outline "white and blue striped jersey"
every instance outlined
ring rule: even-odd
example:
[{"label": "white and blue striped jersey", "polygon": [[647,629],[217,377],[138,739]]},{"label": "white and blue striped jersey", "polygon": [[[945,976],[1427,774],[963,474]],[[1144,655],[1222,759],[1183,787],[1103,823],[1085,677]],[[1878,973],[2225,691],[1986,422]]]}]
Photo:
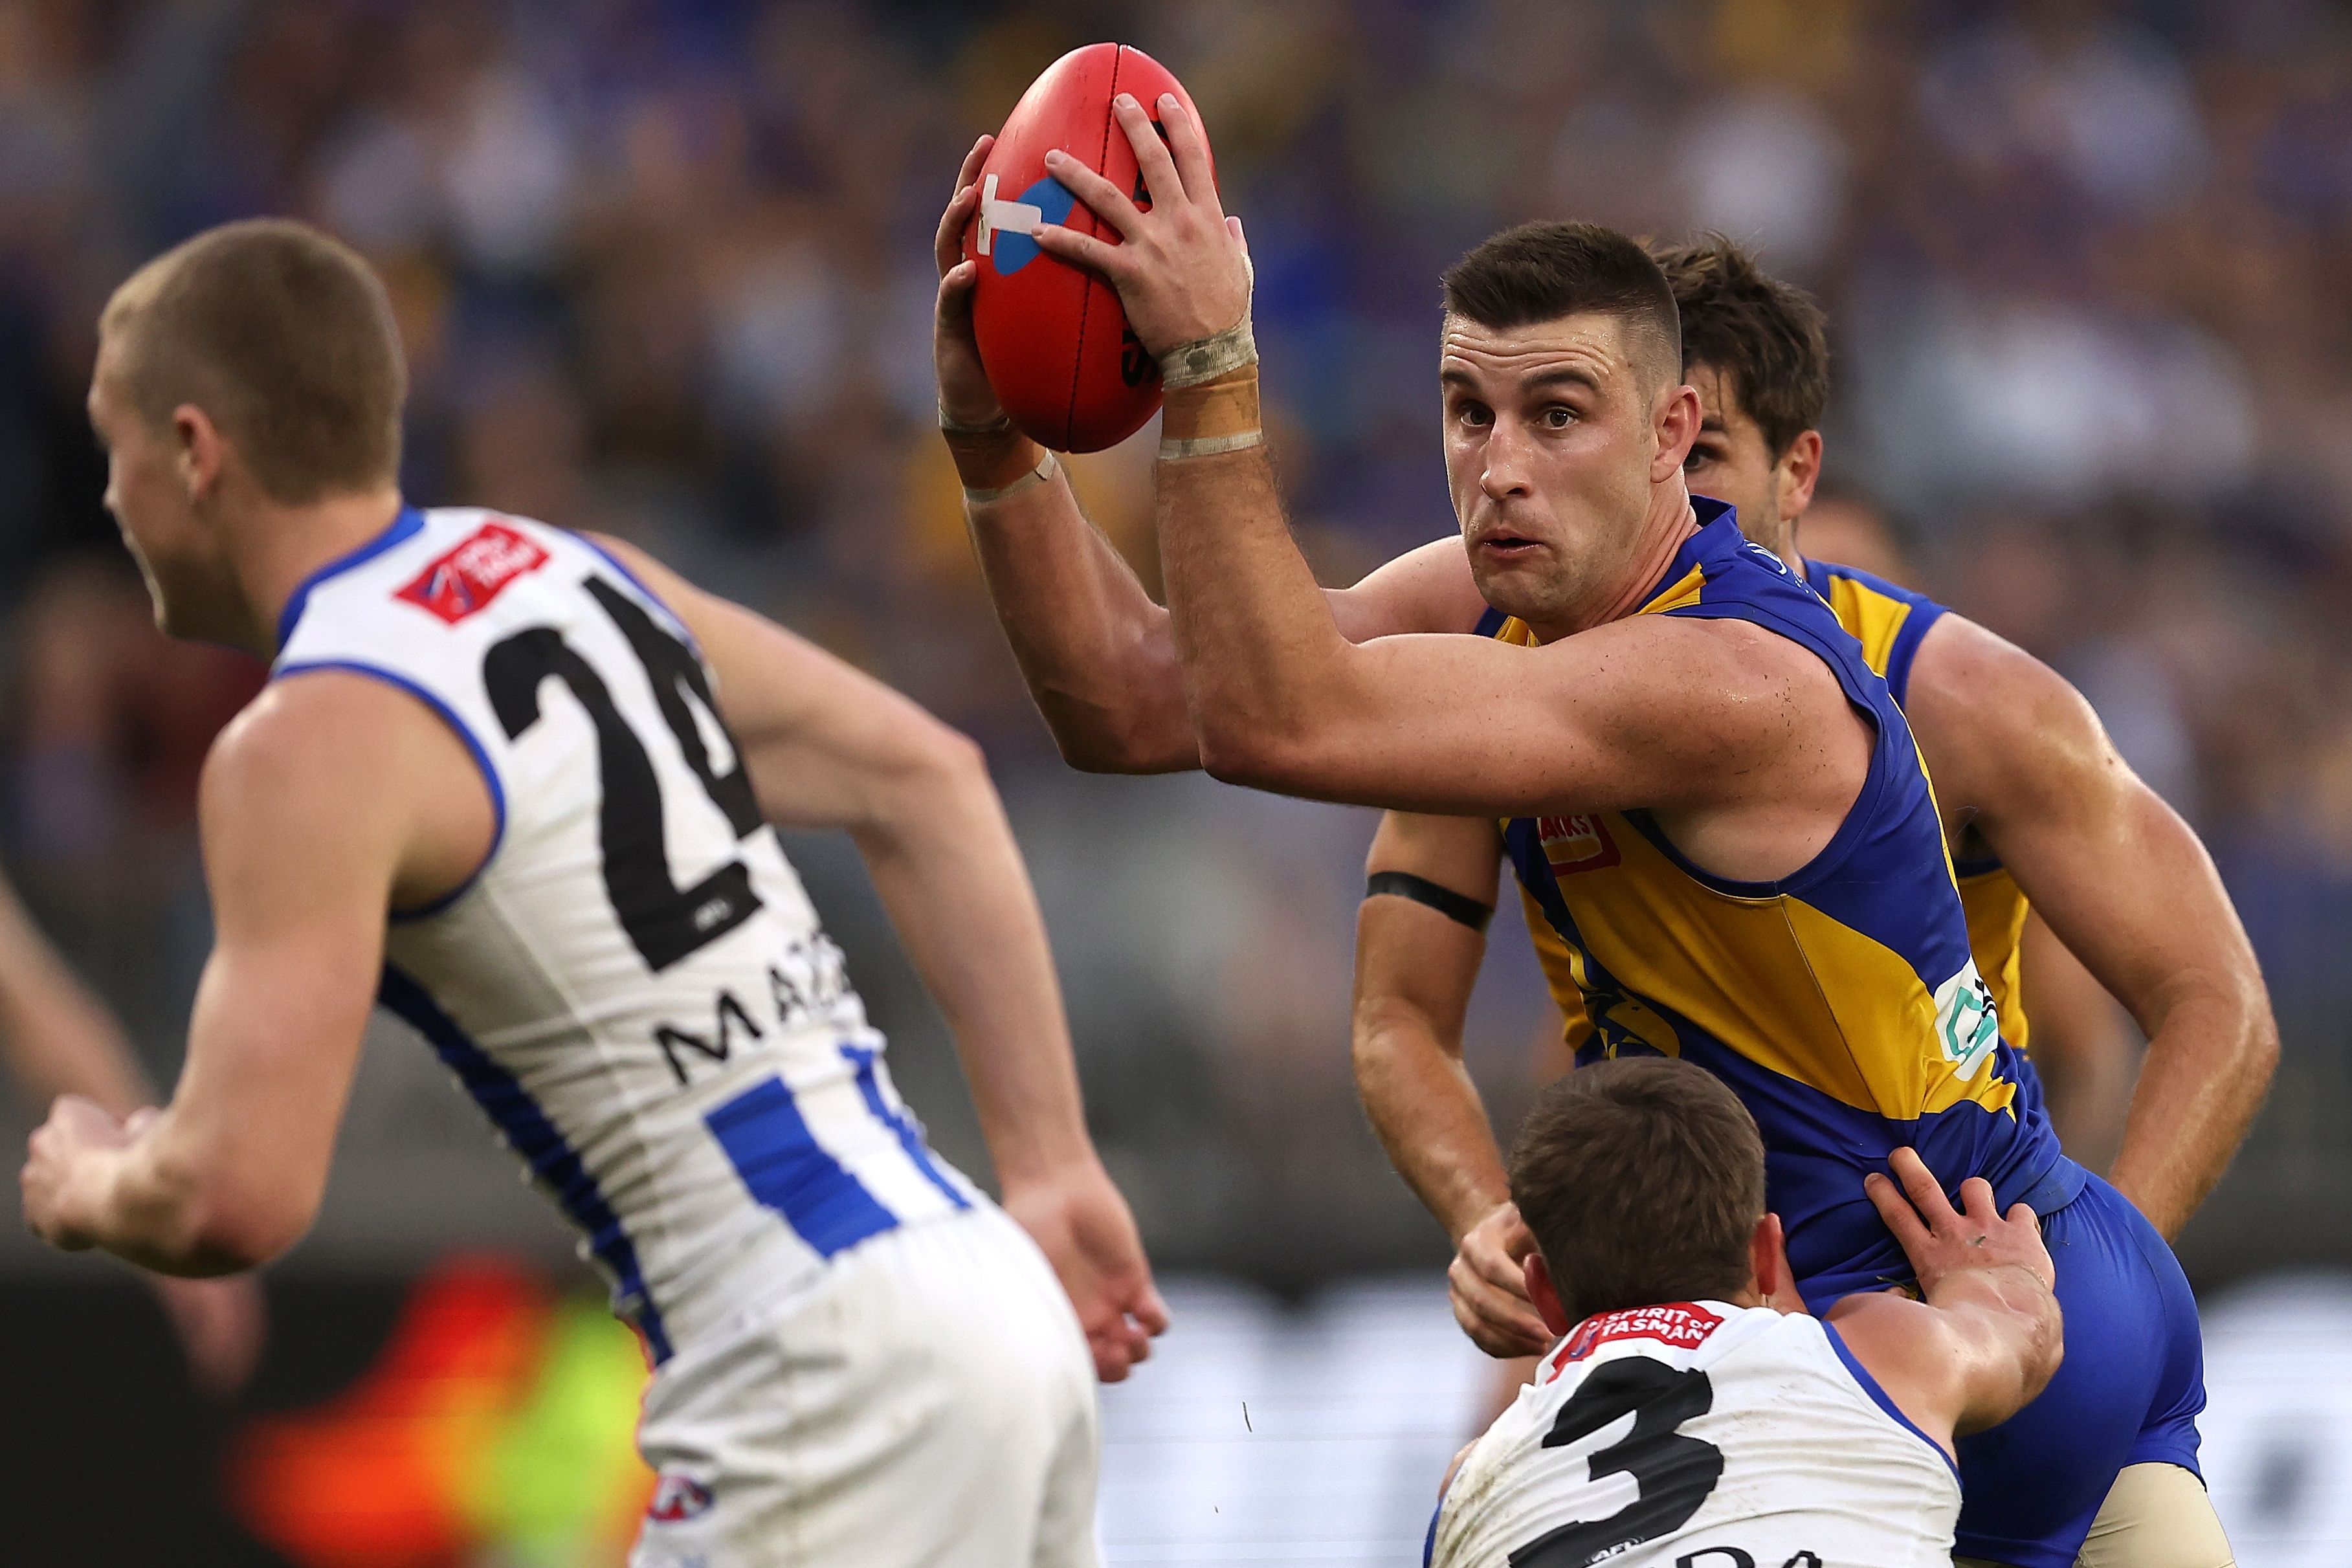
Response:
[{"label": "white and blue striped jersey", "polygon": [[475,877],[433,907],[391,914],[382,1000],[422,1031],[577,1228],[654,1361],[813,1280],[834,1256],[873,1235],[971,1208],[974,1189],[929,1151],[883,1067],[882,1046],[794,872],[765,823],[713,699],[713,678],[686,627],[620,564],[576,534],[477,509],[404,510],[386,532],[306,580],[282,614],[273,679],[326,668],[363,673],[412,693],[452,726],[478,764],[497,810],[496,839]]},{"label": "white and blue striped jersey", "polygon": [[1808,1316],[1698,1301],[1606,1313],[1584,1320],[1539,1363],[1537,1376],[1463,1458],[1433,1523],[1426,1562],[1441,1568],[1948,1568],[1961,1497],[1956,1465],[1902,1415],[1828,1323]]}]

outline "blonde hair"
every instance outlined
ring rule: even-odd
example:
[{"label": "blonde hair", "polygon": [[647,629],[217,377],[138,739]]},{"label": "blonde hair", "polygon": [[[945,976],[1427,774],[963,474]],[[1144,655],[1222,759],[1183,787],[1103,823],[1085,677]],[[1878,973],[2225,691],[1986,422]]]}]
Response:
[{"label": "blonde hair", "polygon": [[142,418],[160,431],[184,403],[203,408],[231,441],[266,493],[281,504],[300,505],[331,494],[362,493],[397,482],[406,371],[390,303],[380,279],[356,252],[308,225],[276,219],[236,222],[208,230],[148,263],[116,290],[100,318],[100,333],[115,343],[124,390]]}]

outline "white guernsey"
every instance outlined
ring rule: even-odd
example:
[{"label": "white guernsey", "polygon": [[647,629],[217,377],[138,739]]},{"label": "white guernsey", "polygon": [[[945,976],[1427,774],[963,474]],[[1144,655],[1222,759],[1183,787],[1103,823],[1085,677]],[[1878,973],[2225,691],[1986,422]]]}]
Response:
[{"label": "white guernsey", "polygon": [[444,715],[479,763],[499,817],[491,853],[471,883],[438,906],[393,916],[382,1000],[427,1039],[574,1225],[657,1366],[682,1342],[747,1302],[782,1299],[857,1240],[971,1208],[973,1189],[934,1155],[891,1086],[876,1032],[793,870],[765,823],[714,703],[710,678],[686,627],[615,561],[572,533],[472,509],[408,510],[379,538],[311,579],[287,607],[276,676],[327,667],[369,673],[410,691]]},{"label": "white guernsey", "polygon": [[[410,509],[379,538],[307,580],[285,608],[276,677],[330,668],[367,674],[408,690],[447,720],[480,766],[499,818],[489,855],[470,883],[432,906],[392,916],[381,1000],[422,1032],[575,1227],[657,1370],[639,1441],[664,1479],[637,1562],[689,1563],[715,1545],[737,1554],[856,1540],[887,1542],[905,1494],[858,1488],[820,1508],[779,1509],[785,1475],[851,1471],[894,1431],[934,1428],[941,1469],[974,1441],[997,1450],[984,1486],[955,1489],[971,1523],[1003,1540],[1032,1533],[1045,1491],[1044,1561],[1086,1558],[1095,1459],[1094,1404],[1083,1339],[1045,1260],[961,1176],[929,1150],[883,1065],[883,1043],[755,800],[689,631],[618,561],[575,534],[476,509]],[[962,1391],[994,1408],[976,1425],[942,1421],[940,1391],[884,1375],[950,1299],[984,1324],[973,1358],[1002,1369]],[[740,1333],[809,1291],[830,1260],[871,1238],[965,1214],[983,1233],[864,1267],[747,1343]],[[730,1446],[787,1445],[774,1473],[730,1464]],[[828,1406],[850,1428],[828,1444],[805,1418]],[[809,1517],[789,1536],[775,1528],[793,1511]]]},{"label": "white guernsey", "polygon": [[1810,1317],[1704,1301],[1642,1308],[1589,1318],[1544,1360],[1538,1377],[1469,1451],[1453,1479],[1433,1531],[1434,1568],[1579,1568],[1603,1561],[1633,1568],[1948,1568],[1961,1495],[1953,1462],[1905,1417],[1843,1345],[1835,1328]]}]

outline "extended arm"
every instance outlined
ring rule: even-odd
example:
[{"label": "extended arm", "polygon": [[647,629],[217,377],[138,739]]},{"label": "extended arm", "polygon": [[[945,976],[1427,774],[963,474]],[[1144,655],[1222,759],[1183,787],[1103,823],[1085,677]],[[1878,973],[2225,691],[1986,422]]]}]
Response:
[{"label": "extended arm", "polygon": [[1025,867],[978,747],[900,695],[754,613],[697,590],[640,552],[606,541],[688,623],[719,679],[719,699],[769,821],[849,831],[912,962],[950,1023],[1004,1193],[1004,1206],[1037,1237],[1070,1290],[1106,1379],[1121,1377],[1167,1322],[1126,1207],[1103,1171],[1087,1129],[1057,978]]},{"label": "extended arm", "polygon": [[2127,768],[2083,696],[2047,666],[1974,624],[1947,615],[1923,641],[1907,697],[1924,754],[1947,805],[1975,810],[1975,822],[2056,936],[2131,1012],[2150,1042],[2110,1178],[2168,1238],[2178,1233],[2227,1166],[2266,1093],[2278,1055],[2277,1031],[2256,959],[2211,861],[2191,829]]},{"label": "extended arm", "polygon": [[[1063,471],[996,500],[967,502],[967,516],[982,575],[1022,673],[1066,761],[1088,771],[1146,773],[1189,769],[1200,764],[1167,609],[1153,601],[1123,557],[1084,515]],[[1351,589],[1328,591],[1328,604],[1344,634],[1357,641],[1400,632],[1467,632],[1483,610],[1457,539],[1440,539],[1387,564]],[[935,320],[935,353],[942,410],[961,425],[985,427],[1002,415],[973,343],[970,302],[977,267],[960,258],[960,243],[980,193],[976,176],[992,139],[982,137],[967,157],[935,239],[941,281]]]},{"label": "extended arm", "polygon": [[1973,1177],[1961,1186],[1962,1208],[1956,1211],[1916,1152],[1896,1149],[1888,1162],[1896,1180],[1874,1173],[1865,1178],[1866,1191],[1914,1266],[1923,1299],[1914,1301],[1894,1292],[1849,1295],[1827,1314],[1849,1349],[1914,1424],[1950,1452],[1950,1438],[1997,1426],[2032,1400],[2046,1385],[2063,1359],[2063,1316],[2052,1289],[2055,1275],[2032,1209],[2020,1203],[2004,1216],[1995,1208],[1990,1184]]},{"label": "extended arm", "polygon": [[[1352,1053],[1359,1093],[1393,1166],[1445,1229],[1458,1251],[1448,1273],[1454,1314],[1466,1333],[1491,1354],[1534,1354],[1549,1338],[1524,1290],[1518,1260],[1532,1242],[1510,1201],[1507,1175],[1490,1121],[1462,1061],[1464,1019],[1486,946],[1483,931],[1409,895],[1376,893],[1359,911]],[[1401,873],[1427,881],[1491,912],[1496,894],[1500,842],[1489,820],[1385,815],[1368,857],[1367,873]]]},{"label": "extended arm", "polygon": [[362,676],[323,671],[279,683],[224,733],[205,769],[200,814],[217,938],[198,989],[183,1075],[169,1106],[119,1124],[92,1102],[67,1096],[35,1136],[24,1178],[27,1220],[44,1239],[67,1249],[100,1248],[164,1273],[209,1276],[253,1267],[286,1249],[309,1228],[324,1189],[335,1137],[380,973],[385,910],[416,889],[455,885],[487,850],[491,822],[487,790],[453,733],[410,696]]}]

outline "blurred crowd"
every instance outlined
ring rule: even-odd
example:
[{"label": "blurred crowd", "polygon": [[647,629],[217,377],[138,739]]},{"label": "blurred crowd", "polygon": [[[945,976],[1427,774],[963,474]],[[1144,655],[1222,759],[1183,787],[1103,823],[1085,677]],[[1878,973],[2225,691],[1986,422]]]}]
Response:
[{"label": "blurred crowd", "polygon": [[[1360,1125],[1347,1082],[1346,967],[1366,816],[1181,782],[1088,783],[1059,768],[987,612],[930,417],[931,233],[961,152],[1065,49],[1108,37],[1142,46],[1183,77],[1208,120],[1226,205],[1248,222],[1279,463],[1307,552],[1334,581],[1450,528],[1431,374],[1439,269],[1490,230],[1528,217],[1578,214],[1666,239],[1720,228],[1822,298],[1834,329],[1829,482],[1891,519],[1912,580],[2067,671],[2094,700],[2131,761],[2207,835],[2257,936],[2288,1036],[2280,1103],[2242,1177],[2270,1194],[2352,1190],[2334,1132],[2352,1092],[2352,622],[2334,596],[2352,587],[2352,17],[2326,0],[0,0],[0,605],[9,616],[4,843],[36,904],[126,1009],[167,1073],[203,929],[189,821],[203,744],[259,677],[241,656],[172,649],[154,636],[98,501],[103,477],[80,413],[99,305],[137,261],[210,223],[261,213],[305,215],[362,248],[390,285],[413,367],[405,486],[419,502],[478,503],[625,535],[898,684],[986,743],[1030,848],[1057,935],[1105,1140],[1154,1237],[1183,1256],[1269,1273],[1425,1254],[1434,1239]],[[1472,1055],[1507,1112],[1544,1004],[1505,931]],[[1092,514],[1153,581],[1147,434],[1073,466]],[[878,1013],[905,1034],[937,1033],[897,970],[875,973]],[[940,1103],[941,1071],[902,1066],[917,1104]],[[812,881],[849,886],[855,873],[819,854]]]}]

